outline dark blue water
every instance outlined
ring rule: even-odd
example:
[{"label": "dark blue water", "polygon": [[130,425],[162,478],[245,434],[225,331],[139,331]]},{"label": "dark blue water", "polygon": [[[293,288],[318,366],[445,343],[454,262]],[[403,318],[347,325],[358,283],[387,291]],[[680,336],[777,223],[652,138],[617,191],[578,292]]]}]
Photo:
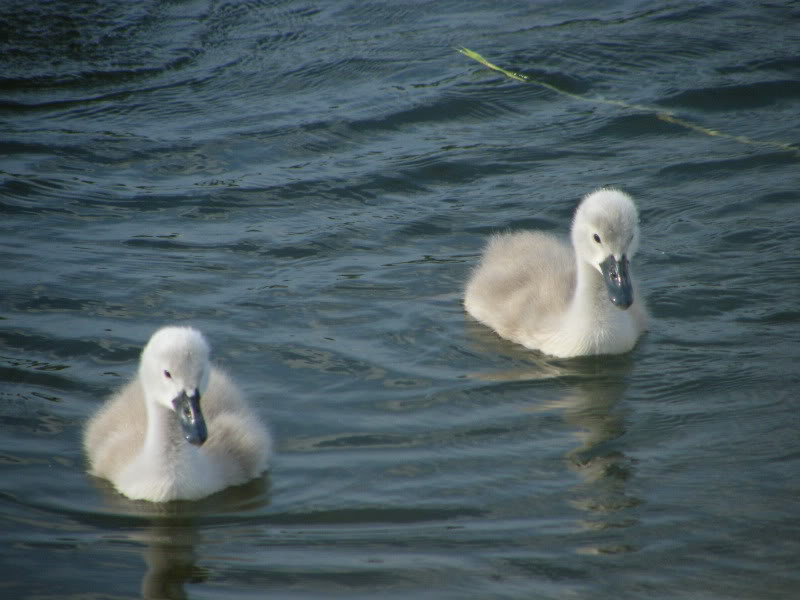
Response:
[{"label": "dark blue water", "polygon": [[[796,597],[800,584],[800,371],[800,223],[800,6],[795,2],[204,2],[18,2],[0,5],[0,416],[0,579],[4,596],[18,598],[319,598],[606,598],[779,599]],[[108,394],[134,374],[139,352],[153,330],[167,323],[191,323],[208,334],[217,361],[229,370],[272,429],[278,445],[274,468],[264,480],[197,502],[159,506],[129,502],[86,474],[80,443],[82,425]],[[578,198],[601,185],[618,185],[638,199],[643,241],[634,266],[653,315],[651,331],[628,356],[557,360],[514,346],[463,315],[461,290],[489,232],[534,227],[565,233]],[[454,50],[462,45],[529,79],[525,84],[488,69]]]}]

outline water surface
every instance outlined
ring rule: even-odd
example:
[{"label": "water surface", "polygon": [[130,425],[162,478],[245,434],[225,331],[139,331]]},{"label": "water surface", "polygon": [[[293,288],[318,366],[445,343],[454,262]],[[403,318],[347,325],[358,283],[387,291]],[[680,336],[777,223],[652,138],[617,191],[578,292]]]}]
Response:
[{"label": "water surface", "polygon": [[[197,2],[6,2],[0,10],[0,121],[0,262],[4,284],[0,302],[0,439],[3,590],[12,598],[211,597],[793,599],[800,584],[798,343],[800,108],[800,10],[795,3],[496,2]],[[156,506],[128,501],[85,473],[80,428],[105,397],[134,374],[139,352],[153,330],[166,323],[191,323],[206,332],[218,362],[231,372],[271,428],[278,444],[274,467],[266,478],[199,502]],[[505,342],[463,315],[461,289],[490,232],[533,227],[566,234],[578,198],[602,185],[618,185],[636,197],[642,217],[642,245],[634,265],[653,315],[652,330],[628,356],[556,360]],[[548,86],[513,81],[455,52],[462,45]]]}]

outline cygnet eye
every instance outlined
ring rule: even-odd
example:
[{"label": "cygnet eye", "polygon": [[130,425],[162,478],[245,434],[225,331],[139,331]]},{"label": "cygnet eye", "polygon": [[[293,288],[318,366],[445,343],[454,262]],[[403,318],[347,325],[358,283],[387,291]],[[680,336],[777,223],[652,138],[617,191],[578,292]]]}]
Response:
[{"label": "cygnet eye", "polygon": [[163,372],[165,377],[168,379],[170,379],[172,378],[171,374],[168,370],[164,370]]},{"label": "cygnet eye", "polygon": [[593,236],[594,241],[599,244],[600,242],[601,244],[601,239],[599,235],[596,232]]}]

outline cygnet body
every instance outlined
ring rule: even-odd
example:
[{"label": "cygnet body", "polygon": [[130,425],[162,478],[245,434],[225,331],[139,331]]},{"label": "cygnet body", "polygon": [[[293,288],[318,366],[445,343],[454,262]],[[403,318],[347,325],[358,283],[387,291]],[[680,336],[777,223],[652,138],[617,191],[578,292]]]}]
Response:
[{"label": "cygnet body", "polygon": [[470,315],[493,329],[501,336],[535,350],[559,357],[624,353],[630,351],[647,326],[647,310],[640,296],[629,265],[639,243],[638,212],[631,198],[619,190],[604,188],[587,195],[579,205],[573,220],[570,245],[555,235],[543,232],[529,231],[495,235],[489,241],[482,257],[466,287],[464,305]]},{"label": "cygnet body", "polygon": [[199,499],[233,485],[242,484],[261,475],[268,467],[271,449],[270,435],[228,376],[209,362],[210,349],[202,333],[190,327],[165,327],[154,333],[142,353],[137,377],[112,396],[89,421],[84,432],[84,445],[92,474],[109,480],[119,492],[130,498],[156,502]]}]

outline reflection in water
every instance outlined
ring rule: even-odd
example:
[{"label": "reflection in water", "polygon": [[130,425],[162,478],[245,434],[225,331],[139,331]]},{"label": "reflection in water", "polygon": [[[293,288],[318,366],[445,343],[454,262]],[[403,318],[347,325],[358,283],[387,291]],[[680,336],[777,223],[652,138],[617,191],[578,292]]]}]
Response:
[{"label": "reflection in water", "polygon": [[141,593],[143,599],[182,599],[187,597],[183,584],[201,582],[206,579],[205,572],[196,566],[196,554],[195,549],[200,539],[192,519],[177,517],[165,517],[153,521],[153,525],[146,533],[147,548],[144,555],[147,569],[142,580]]},{"label": "reflection in water", "polygon": [[115,512],[115,517],[134,518],[144,517],[146,524],[130,535],[130,539],[144,546],[143,556],[146,568],[142,578],[141,595],[146,600],[171,600],[184,599],[188,597],[184,587],[187,583],[200,583],[208,579],[208,572],[196,564],[198,555],[197,548],[203,541],[198,529],[212,521],[216,521],[241,518],[241,513],[257,512],[269,505],[269,479],[265,476],[241,486],[233,487],[198,501],[181,501],[158,503],[131,500],[117,493],[105,480],[94,479],[97,486],[103,493],[108,504]]},{"label": "reflection in water", "polygon": [[[566,454],[567,465],[581,477],[582,483],[575,487],[571,503],[577,508],[586,512],[587,517],[582,524],[587,528],[595,530],[630,527],[636,522],[626,510],[638,505],[641,501],[629,494],[627,484],[633,473],[632,461],[620,450],[616,440],[625,434],[625,414],[619,405],[625,389],[625,378],[616,372],[606,376],[576,384],[557,404],[563,409],[565,420],[579,429],[574,433],[580,444]],[[614,543],[581,548],[582,553],[613,553],[631,551],[631,547]]]},{"label": "reflection in water", "polygon": [[[487,328],[481,326],[480,330],[469,326],[469,333],[482,353],[490,350],[526,362],[525,366],[511,370],[474,374],[473,378],[495,382],[526,381],[536,382],[553,381],[558,397],[545,402],[539,398],[527,410],[534,412],[561,411],[566,422],[575,427],[574,435],[579,444],[565,455],[567,467],[580,476],[581,482],[575,486],[571,504],[587,514],[581,525],[587,529],[598,530],[628,527],[636,523],[625,510],[639,505],[640,500],[630,495],[626,487],[633,470],[633,462],[620,450],[616,440],[625,434],[625,412],[620,403],[625,391],[627,378],[634,365],[632,355],[593,357],[574,359],[557,359],[510,344],[493,334],[487,335]],[[629,551],[633,549],[623,543],[581,548],[582,553],[611,553]]]}]

